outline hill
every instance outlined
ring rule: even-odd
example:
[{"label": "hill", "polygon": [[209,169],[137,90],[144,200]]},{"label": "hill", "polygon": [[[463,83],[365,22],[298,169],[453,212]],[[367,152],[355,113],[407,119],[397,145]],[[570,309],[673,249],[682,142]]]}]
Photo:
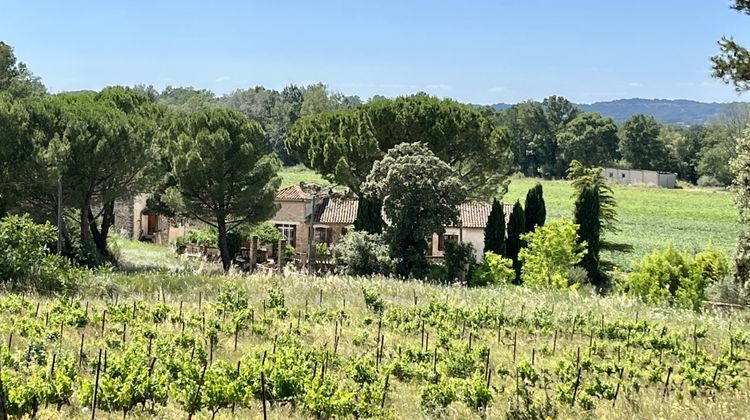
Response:
[{"label": "hill", "polygon": [[[587,112],[597,112],[602,115],[612,117],[616,122],[621,123],[633,115],[638,114],[652,115],[660,122],[666,124],[691,125],[696,124],[706,124],[726,107],[729,103],[707,103],[689,100],[644,99],[640,98],[622,99],[609,101],[597,102],[590,104],[577,104],[578,107]],[[497,109],[506,109],[511,105],[503,103],[491,105]]]}]

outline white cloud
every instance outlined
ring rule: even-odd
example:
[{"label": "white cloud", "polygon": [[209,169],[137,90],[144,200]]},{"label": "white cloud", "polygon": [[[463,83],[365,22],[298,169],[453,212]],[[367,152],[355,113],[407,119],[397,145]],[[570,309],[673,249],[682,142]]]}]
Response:
[{"label": "white cloud", "polygon": [[230,81],[231,79],[230,77],[225,75],[226,76],[222,76],[216,79],[215,80],[216,83],[220,83]]},{"label": "white cloud", "polygon": [[489,91],[492,92],[500,93],[506,91],[506,87],[504,86],[497,86],[490,88]]},{"label": "white cloud", "polygon": [[629,85],[627,86],[634,87],[640,87],[643,85],[639,82],[631,82],[627,84]]}]

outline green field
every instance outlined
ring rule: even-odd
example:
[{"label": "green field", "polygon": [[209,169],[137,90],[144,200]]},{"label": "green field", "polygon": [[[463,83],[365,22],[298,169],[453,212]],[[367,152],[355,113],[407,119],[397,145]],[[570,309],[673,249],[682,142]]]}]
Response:
[{"label": "green field", "polygon": [[[672,190],[631,186],[614,186],[615,195],[618,205],[619,233],[606,238],[613,241],[630,244],[634,247],[633,253],[625,254],[619,253],[605,256],[624,270],[629,270],[632,261],[656,248],[663,248],[671,241],[673,245],[692,253],[702,250],[710,238],[730,255],[733,251],[737,233],[736,212],[733,206],[731,193],[724,191],[697,189],[678,189]],[[568,181],[550,181],[525,178],[513,178],[503,202],[512,202],[519,198],[522,203],[528,189],[538,182],[543,183],[548,219],[560,217],[572,218],[573,209],[572,188]],[[285,186],[301,182],[324,182],[319,175],[302,167],[286,168],[282,173],[283,182]]]},{"label": "green field", "polygon": [[[100,369],[97,418],[186,418],[192,409],[195,419],[262,419],[264,397],[269,418],[508,418],[741,418],[750,412],[749,360],[750,356],[750,320],[746,312],[696,312],[650,307],[620,295],[601,297],[579,292],[539,291],[513,286],[478,289],[438,286],[382,278],[312,277],[289,273],[282,277],[268,274],[217,276],[203,274],[204,268],[180,264],[158,246],[119,241],[120,255],[134,273],[101,272],[73,299],[0,294],[0,341],[2,345],[2,380],[7,409],[15,414],[36,412],[38,418],[89,418],[97,365]],[[100,349],[107,357],[99,364]],[[145,267],[156,271],[137,273]]]}]

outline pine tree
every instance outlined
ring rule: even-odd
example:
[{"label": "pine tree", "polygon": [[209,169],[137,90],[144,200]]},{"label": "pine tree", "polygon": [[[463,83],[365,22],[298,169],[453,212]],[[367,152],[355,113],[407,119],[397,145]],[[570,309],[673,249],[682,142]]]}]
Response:
[{"label": "pine tree", "polygon": [[354,225],[354,229],[358,231],[362,231],[370,233],[381,233],[383,228],[383,222],[381,214],[381,205],[376,201],[363,197],[359,197],[358,202],[358,213]]},{"label": "pine tree", "polygon": [[484,233],[484,253],[490,251],[498,255],[504,256],[506,251],[505,242],[505,216],[503,206],[497,199],[493,199],[492,207],[487,222]]},{"label": "pine tree", "polygon": [[579,263],[588,273],[590,282],[598,287],[604,287],[606,279],[601,270],[599,256],[601,248],[601,224],[599,216],[600,212],[600,208],[599,193],[596,187],[588,186],[584,188],[576,199],[574,212],[575,222],[578,226],[579,243],[586,243],[587,252]]},{"label": "pine tree", "polygon": [[735,201],[739,214],[738,221],[740,225],[740,233],[738,239],[734,257],[735,267],[734,278],[736,283],[743,288],[745,293],[750,295],[750,129],[746,129],[742,136],[738,139],[736,149],[737,157],[731,161],[731,166],[735,175],[733,187],[737,195]]},{"label": "pine tree", "polygon": [[519,201],[516,201],[509,219],[508,226],[508,236],[506,240],[506,257],[512,260],[516,274],[516,283],[520,282],[521,263],[518,258],[519,252],[524,245],[521,236],[524,232],[525,228],[525,216],[524,211]]},{"label": "pine tree", "polygon": [[543,196],[543,188],[539,182],[527,192],[525,204],[525,232],[530,232],[534,230],[536,226],[543,226],[546,218],[546,208]]}]

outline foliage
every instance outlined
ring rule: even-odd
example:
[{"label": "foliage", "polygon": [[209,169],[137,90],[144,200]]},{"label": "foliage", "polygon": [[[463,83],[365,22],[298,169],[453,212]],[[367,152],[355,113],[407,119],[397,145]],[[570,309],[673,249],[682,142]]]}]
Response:
[{"label": "foliage", "polygon": [[604,286],[605,278],[600,265],[601,238],[600,201],[600,195],[596,186],[586,186],[580,193],[575,202],[574,221],[578,228],[578,239],[580,244],[585,244],[586,249],[586,253],[580,262],[581,266],[586,269],[591,283],[598,287]]},{"label": "foliage", "polygon": [[176,182],[171,194],[174,203],[180,203],[188,213],[218,230],[219,248],[224,269],[228,271],[231,261],[227,241],[227,233],[243,223],[256,223],[267,219],[276,209],[274,200],[280,181],[277,176],[278,162],[274,156],[267,153],[264,146],[262,130],[258,124],[250,121],[240,114],[232,111],[215,109],[200,111],[174,119],[169,130],[169,153],[171,157],[172,175]]},{"label": "foliage", "polygon": [[355,230],[349,232],[341,238],[340,242],[333,247],[333,256],[338,272],[349,275],[362,276],[376,274],[389,275],[392,271],[395,265],[394,261],[390,256],[388,247],[381,234],[372,234]]},{"label": "foliage", "polygon": [[736,192],[735,204],[739,215],[738,219],[741,229],[738,239],[734,259],[735,270],[734,275],[735,281],[750,293],[750,129],[746,129],[742,136],[737,143],[737,157],[730,162],[735,176],[733,187]]},{"label": "foliage", "polygon": [[450,166],[435,156],[423,143],[403,143],[391,149],[381,161],[376,162],[363,187],[364,194],[383,202],[384,213],[389,222],[384,236],[389,243],[391,255],[397,262],[395,273],[400,276],[425,277],[427,266],[425,254],[427,244],[425,238],[434,233],[442,234],[445,225],[458,223],[458,206],[464,202],[467,192],[466,188]]},{"label": "foliage", "polygon": [[508,222],[506,244],[506,256],[513,261],[513,265],[516,272],[516,282],[520,281],[521,271],[521,262],[519,258],[519,254],[524,245],[522,237],[525,230],[525,216],[524,211],[519,201],[516,201]]},{"label": "foliage", "polygon": [[[720,50],[720,54],[711,58],[713,65],[713,76],[721,79],[726,83],[731,83],[739,93],[750,89],[750,51],[738,43],[732,38],[723,37],[719,42]],[[737,11],[747,15],[750,14],[750,3],[746,0],[734,0],[732,8]]]},{"label": "foliage", "polygon": [[633,116],[623,123],[622,128],[622,132],[619,145],[619,149],[623,159],[627,161],[632,169],[647,170],[663,170],[667,163],[667,154],[666,149],[660,137],[660,126],[653,117],[640,114]]},{"label": "foliage", "polygon": [[677,250],[670,244],[662,251],[655,250],[633,265],[633,270],[627,278],[625,287],[628,293],[639,297],[652,304],[659,304],[668,303],[696,310],[700,308],[706,296],[706,290],[709,285],[724,278],[729,272],[729,264],[726,256],[710,242],[706,249],[692,258],[685,252]]},{"label": "foliage", "polygon": [[527,248],[522,249],[519,254],[519,259],[522,263],[522,279],[524,284],[534,287],[548,287],[565,289],[571,286],[568,279],[568,272],[571,267],[579,263],[586,253],[586,244],[578,242],[577,225],[565,219],[559,219],[551,222],[535,231],[522,235],[522,239],[528,244]]},{"label": "foliage", "polygon": [[39,78],[33,74],[23,62],[17,61],[13,47],[0,40],[0,92],[8,92],[12,97],[23,98],[33,96],[40,96],[46,94],[46,89]]},{"label": "foliage", "polygon": [[496,199],[493,199],[491,210],[487,220],[484,232],[484,252],[492,252],[498,255],[505,255],[505,242],[506,228],[504,210],[503,204]]},{"label": "foliage", "polygon": [[450,240],[445,242],[444,258],[445,276],[442,281],[448,284],[453,283],[463,283],[468,280],[475,264],[475,251],[471,243]]},{"label": "foliage", "polygon": [[361,196],[358,200],[358,210],[357,217],[354,224],[354,229],[358,231],[362,231],[370,233],[381,233],[383,229],[383,222],[381,213],[382,207],[380,203],[370,199],[366,196]]},{"label": "foliage", "polygon": [[474,287],[482,287],[490,285],[505,284],[510,284],[515,280],[516,276],[512,260],[503,257],[488,250],[484,255],[482,261],[473,272],[469,282],[469,286]]},{"label": "foliage", "polygon": [[546,206],[543,195],[543,188],[540,182],[537,184],[527,192],[526,199],[524,205],[525,229],[525,233],[533,231],[538,226],[543,226],[546,220]]},{"label": "foliage", "polygon": [[71,267],[67,260],[58,255],[51,253],[50,246],[56,239],[56,229],[48,223],[42,224],[35,224],[28,215],[20,216],[11,215],[0,219],[0,283],[11,289],[31,291],[42,293],[68,292],[75,289],[79,280],[83,279],[85,273]]},{"label": "foliage", "polygon": [[247,228],[242,231],[243,240],[248,241],[254,236],[258,237],[259,244],[277,244],[283,237],[281,231],[274,225],[269,222],[265,221],[256,224]]},{"label": "foliage", "polygon": [[335,183],[348,186],[358,193],[362,191],[361,187],[376,162],[394,147],[403,142],[421,143],[439,158],[451,166],[467,187],[469,195],[478,199],[486,199],[504,190],[512,159],[509,146],[510,137],[503,128],[497,127],[473,106],[461,104],[449,99],[439,99],[421,93],[410,96],[372,101],[355,109],[324,113],[300,119],[292,128],[286,144],[291,153],[306,165]]},{"label": "foliage", "polygon": [[562,150],[563,164],[567,166],[572,160],[577,160],[588,166],[601,166],[610,164],[618,158],[618,128],[612,118],[604,117],[597,113],[581,113],[566,125],[564,129],[556,136]]}]

